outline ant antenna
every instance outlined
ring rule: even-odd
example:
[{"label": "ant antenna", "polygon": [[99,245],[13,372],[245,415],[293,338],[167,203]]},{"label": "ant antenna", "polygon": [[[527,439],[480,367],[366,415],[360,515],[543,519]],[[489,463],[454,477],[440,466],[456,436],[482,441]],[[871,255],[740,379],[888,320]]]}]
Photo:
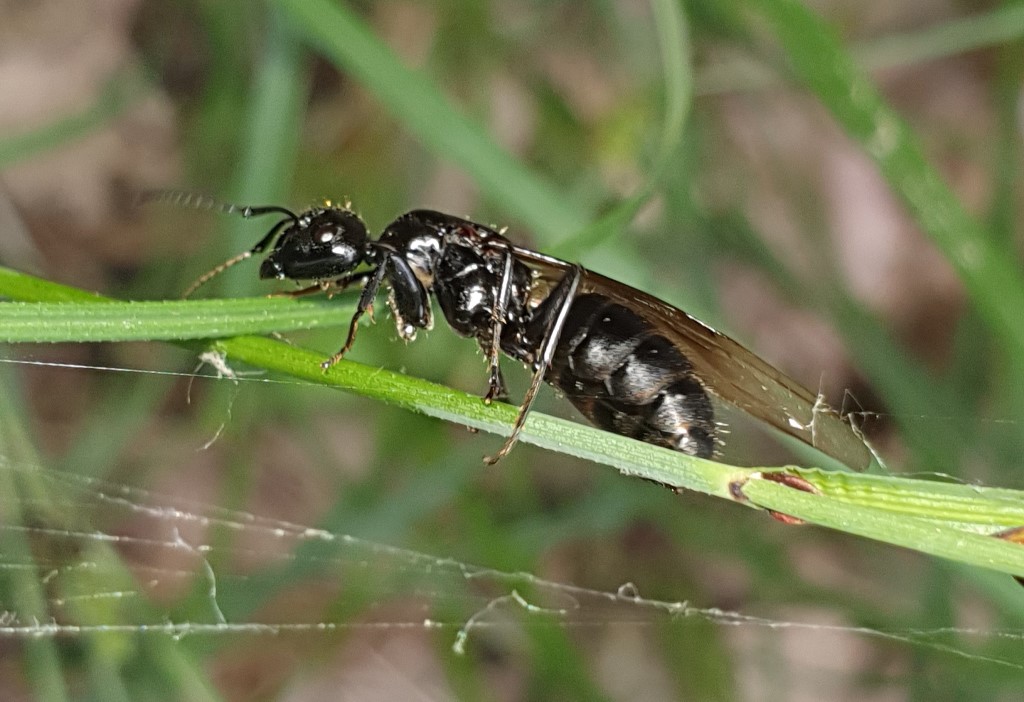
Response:
[{"label": "ant antenna", "polygon": [[279,206],[245,206],[224,202],[209,196],[192,191],[168,189],[158,189],[143,192],[138,199],[139,205],[146,205],[154,203],[169,204],[183,208],[210,211],[217,211],[224,214],[240,214],[244,219],[270,213],[278,213],[286,215],[294,223],[298,224],[298,216],[289,209]]},{"label": "ant antenna", "polygon": [[210,280],[236,264],[264,251],[284,225],[290,222],[296,225],[300,222],[298,216],[289,209],[279,206],[243,206],[224,202],[208,196],[194,192],[182,190],[151,190],[140,194],[139,204],[163,203],[185,208],[219,212],[225,214],[237,214],[246,219],[273,213],[282,214],[289,218],[279,222],[251,249],[230,258],[204,274],[194,281],[183,294],[182,298],[188,298],[200,287]]}]

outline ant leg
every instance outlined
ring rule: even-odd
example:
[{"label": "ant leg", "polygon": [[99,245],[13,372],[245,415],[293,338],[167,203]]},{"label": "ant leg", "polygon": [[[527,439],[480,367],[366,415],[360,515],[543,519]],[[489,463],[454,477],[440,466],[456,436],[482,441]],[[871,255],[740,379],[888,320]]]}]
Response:
[{"label": "ant leg", "polygon": [[330,281],[323,281],[313,285],[295,290],[282,290],[270,292],[267,297],[290,297],[295,298],[325,292],[334,284]]},{"label": "ant leg", "polygon": [[[494,401],[504,402],[508,402],[509,398],[509,392],[499,364],[495,362],[489,364],[489,372],[488,389],[486,394],[483,398],[484,402],[488,404]],[[485,354],[490,354],[492,350],[481,344],[481,347]]]},{"label": "ant leg", "polygon": [[344,357],[351,348],[355,340],[359,320],[372,306],[380,286],[385,276],[386,270],[386,263],[381,263],[376,269],[372,271],[362,291],[350,324],[347,338],[341,349],[321,364],[321,368],[326,371]]},{"label": "ant leg", "polygon": [[357,284],[365,286],[375,273],[373,270],[366,270],[350,274],[337,279],[330,283],[326,291],[330,297],[345,290],[353,284]]},{"label": "ant leg", "polygon": [[511,294],[511,288],[514,260],[511,251],[503,246],[503,271],[497,297],[491,311],[491,337],[489,348],[484,349],[488,361],[489,375],[488,390],[483,399],[485,404],[489,404],[494,400],[504,401],[508,399],[508,392],[500,368],[500,343],[503,327],[506,321],[508,305]]},{"label": "ant leg", "polygon": [[387,266],[390,291],[389,302],[394,318],[399,337],[407,342],[413,340],[418,329],[430,329],[432,325],[432,315],[427,291],[417,277],[409,262],[402,256],[393,252],[385,255],[385,260],[382,266]]},{"label": "ant leg", "polygon": [[299,297],[322,292],[327,293],[328,297],[343,291],[355,283],[365,284],[368,279],[372,277],[373,271],[362,271],[331,281],[322,281],[310,286],[296,290],[275,291],[270,293],[269,297]]},{"label": "ant leg", "polygon": [[484,456],[484,462],[491,466],[509,453],[514,446],[525,424],[526,419],[543,381],[546,372],[553,358],[561,332],[569,313],[584,271],[579,265],[572,265],[549,297],[548,302],[557,313],[548,321],[543,339],[535,361],[535,369],[531,382],[521,405],[512,431],[499,451],[493,456]]}]

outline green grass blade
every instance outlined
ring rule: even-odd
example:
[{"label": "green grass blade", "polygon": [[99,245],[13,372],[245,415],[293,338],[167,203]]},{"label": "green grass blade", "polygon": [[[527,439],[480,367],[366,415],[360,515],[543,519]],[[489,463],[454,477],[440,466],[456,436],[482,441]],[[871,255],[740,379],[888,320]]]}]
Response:
[{"label": "green grass blade", "polygon": [[456,163],[469,174],[484,192],[539,235],[550,241],[565,237],[583,227],[589,221],[589,213],[558,191],[554,184],[530,171],[495,142],[481,125],[470,119],[449,102],[428,75],[405,66],[392,50],[381,41],[358,15],[344,5],[326,0],[274,0],[274,4],[307,42],[343,71],[364,85],[394,117],[435,153]]},{"label": "green grass blade", "polygon": [[[265,46],[254,79],[242,132],[241,157],[232,177],[231,199],[236,202],[259,203],[287,202],[298,155],[310,82],[309,61],[293,32],[272,12]],[[222,241],[227,250],[221,258],[225,258],[250,248],[255,242],[252,224],[241,218],[233,218],[225,224],[228,234]],[[253,293],[254,282],[253,276],[227,276],[221,289],[223,294],[234,297]]]},{"label": "green grass blade", "polygon": [[56,302],[108,303],[115,301],[95,293],[53,282],[4,267],[0,265],[0,296],[18,300],[26,300],[42,302]]},{"label": "green grass blade", "polygon": [[663,175],[664,171],[674,164],[683,136],[692,101],[693,83],[689,30],[681,3],[670,0],[652,0],[651,4],[656,28],[664,75],[665,99],[665,114],[658,145],[652,182],[656,183]]},{"label": "green grass blade", "polygon": [[45,343],[73,341],[78,342],[117,342],[151,340],[181,340],[233,336],[241,334],[257,334],[344,325],[351,319],[354,305],[328,304],[287,299],[239,298],[189,301],[111,302],[100,305],[84,305],[77,303],[36,303],[14,302],[0,303],[0,341]]},{"label": "green grass blade", "polygon": [[[860,502],[849,502],[825,495],[817,495],[787,486],[773,480],[758,478],[743,484],[742,493],[756,505],[782,514],[794,516],[809,522],[829,525],[851,534],[877,539],[932,555],[1008,573],[1019,576],[1024,565],[1024,548],[1019,544],[970,531],[939,524],[934,519],[902,515],[895,519],[893,511]],[[915,500],[928,515],[934,483],[916,480],[912,483],[920,488],[908,491],[895,488],[900,500]],[[1012,512],[1019,514],[1024,506],[1024,494],[1014,490]],[[935,499],[935,504],[947,504],[946,499]],[[862,475],[857,478],[871,478]]]},{"label": "green grass blade", "polygon": [[111,300],[0,267],[0,296],[41,301],[0,303],[0,341],[46,343],[67,341],[80,342],[115,342],[153,340],[183,340],[288,331],[347,325],[352,316],[353,306],[342,302],[326,302],[282,297],[132,302],[123,302]]},{"label": "green grass blade", "polygon": [[590,249],[627,228],[641,209],[657,191],[669,169],[676,167],[692,102],[693,81],[689,32],[682,6],[671,0],[652,0],[651,5],[656,27],[664,77],[665,105],[663,122],[650,174],[638,190],[596,221],[558,244],[549,247],[553,255],[571,257]]},{"label": "green grass blade", "polygon": [[956,19],[917,31],[898,34],[869,41],[853,47],[852,52],[862,67],[868,70],[873,70],[910,65],[1013,41],[1024,36],[1024,5],[1007,4],[966,18]]},{"label": "green grass blade", "polygon": [[[1024,575],[1024,546],[985,535],[1024,523],[1024,492],[1005,489],[987,489],[922,480],[858,474],[837,474],[810,469],[780,468],[745,468],[699,459],[573,422],[533,412],[528,420],[521,440],[549,449],[612,466],[622,473],[771,510],[809,522],[955,560],[1017,575]],[[339,388],[451,422],[507,436],[517,411],[515,407],[498,403],[486,406],[478,397],[401,374],[344,360],[325,373],[319,368],[323,355],[262,337],[243,336],[216,341],[213,348],[231,363],[243,363],[285,374],[313,383]],[[46,294],[46,283],[32,278],[23,290],[0,289],[7,296]],[[113,308],[115,304],[91,298],[75,307]],[[803,486],[779,483],[780,473],[802,482]],[[69,295],[63,286],[55,286],[53,297]],[[16,281],[17,275],[10,272],[0,280]],[[125,326],[145,323],[126,319]],[[201,325],[201,315],[195,315],[194,322]]]},{"label": "green grass blade", "polygon": [[[353,362],[342,361],[325,374],[320,368],[321,354],[259,337],[239,337],[216,342],[215,348],[229,359],[274,370],[303,380],[340,388],[426,415],[500,435],[508,435],[517,413],[517,408],[501,403],[486,405],[476,396],[412,377]],[[732,482],[748,474],[748,470],[694,458],[567,420],[532,412],[521,440],[547,449],[614,466],[627,475],[643,477],[654,481],[731,499],[729,489]]]},{"label": "green grass blade", "polygon": [[[32,563],[35,556],[27,527],[43,514],[48,515],[59,513],[59,509],[46,495],[45,490],[33,475],[20,476],[0,466],[0,505],[5,521],[16,527],[0,529],[0,546],[5,565]],[[46,702],[59,702],[70,699],[61,662],[62,658],[57,642],[52,638],[39,636],[25,642],[24,659],[25,671],[36,699]],[[0,575],[0,590],[5,598],[5,609],[19,614],[13,623],[42,624],[50,619],[47,603],[48,594],[44,585],[30,568],[6,567]],[[3,371],[0,375],[0,455],[16,461],[29,461],[34,452],[14,401],[15,393],[10,386],[13,381],[9,373]]]},{"label": "green grass blade", "polygon": [[789,468],[786,472],[809,482],[820,495],[851,505],[859,505],[895,514],[917,517],[934,523],[983,534],[988,534],[1024,524],[1024,504],[1021,491],[956,483],[951,483],[875,475],[856,475],[835,471]]},{"label": "green grass blade", "polygon": [[904,201],[919,224],[953,265],[987,323],[1012,344],[1019,356],[1024,354],[1024,279],[1011,252],[994,242],[979,222],[969,215],[936,171],[927,161],[911,131],[900,116],[886,103],[878,91],[841,45],[833,30],[797,0],[755,0],[750,6],[769,24],[789,58],[792,68],[830,111],[849,136],[858,142],[875,162],[892,188]]},{"label": "green grass blade", "polygon": [[[863,70],[871,72],[905,67],[1011,42],[1024,37],[1024,6],[1010,4],[964,18],[957,18],[926,28],[860,41],[849,46],[849,52]],[[786,85],[786,79],[761,62],[746,58],[738,58],[707,66],[697,78],[696,93],[703,96],[746,90],[758,90]]]}]

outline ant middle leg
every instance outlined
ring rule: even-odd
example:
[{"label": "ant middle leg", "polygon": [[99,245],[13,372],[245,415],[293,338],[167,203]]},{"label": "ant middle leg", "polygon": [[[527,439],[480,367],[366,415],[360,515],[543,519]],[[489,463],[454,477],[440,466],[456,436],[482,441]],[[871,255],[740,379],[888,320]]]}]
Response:
[{"label": "ant middle leg", "polygon": [[488,382],[488,388],[483,400],[487,405],[494,401],[505,402],[509,402],[509,394],[506,382],[503,375],[498,362],[498,356],[491,356],[492,348],[481,343],[481,347],[487,356],[489,373]]},{"label": "ant middle leg", "polygon": [[520,406],[512,431],[498,452],[492,456],[484,456],[484,462],[491,466],[508,454],[515,445],[524,426],[528,415],[543,382],[545,374],[553,359],[562,330],[564,326],[583,275],[583,268],[572,264],[545,303],[547,310],[535,321],[543,332],[534,363],[535,368],[531,383]]},{"label": "ant middle leg", "polygon": [[507,387],[500,369],[500,343],[505,323],[507,322],[508,308],[511,296],[514,259],[511,251],[506,247],[502,247],[502,277],[491,312],[490,344],[481,344],[487,358],[489,373],[488,391],[483,398],[486,405],[495,400],[505,402],[509,398]]}]

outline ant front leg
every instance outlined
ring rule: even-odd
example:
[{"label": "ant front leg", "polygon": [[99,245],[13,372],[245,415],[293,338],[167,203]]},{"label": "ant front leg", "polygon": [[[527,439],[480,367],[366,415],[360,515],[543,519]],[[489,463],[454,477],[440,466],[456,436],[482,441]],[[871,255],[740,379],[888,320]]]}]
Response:
[{"label": "ant front leg", "polygon": [[[381,285],[386,277],[391,290],[390,302],[399,335],[407,341],[414,338],[416,330],[422,328],[430,328],[432,322],[429,303],[426,290],[417,278],[406,260],[393,251],[384,254],[384,260],[373,270],[369,272],[355,312],[350,324],[348,336],[344,345],[339,351],[320,365],[325,371],[339,361],[351,348],[354,342],[360,318],[368,311],[372,310],[372,306]],[[355,274],[353,280],[362,274]]]},{"label": "ant front leg", "polygon": [[[360,318],[369,310],[372,310],[372,306],[380,286],[386,274],[386,265],[383,263],[375,269],[366,273],[367,280],[364,286],[351,321],[346,341],[340,350],[328,359],[321,363],[321,368],[326,371],[344,357],[354,344]],[[364,275],[360,272],[359,276]]]},{"label": "ant front leg", "polygon": [[432,329],[432,315],[427,290],[416,276],[408,261],[396,252],[387,253],[386,261],[390,291],[389,302],[399,336],[405,341],[413,341],[419,329]]}]

